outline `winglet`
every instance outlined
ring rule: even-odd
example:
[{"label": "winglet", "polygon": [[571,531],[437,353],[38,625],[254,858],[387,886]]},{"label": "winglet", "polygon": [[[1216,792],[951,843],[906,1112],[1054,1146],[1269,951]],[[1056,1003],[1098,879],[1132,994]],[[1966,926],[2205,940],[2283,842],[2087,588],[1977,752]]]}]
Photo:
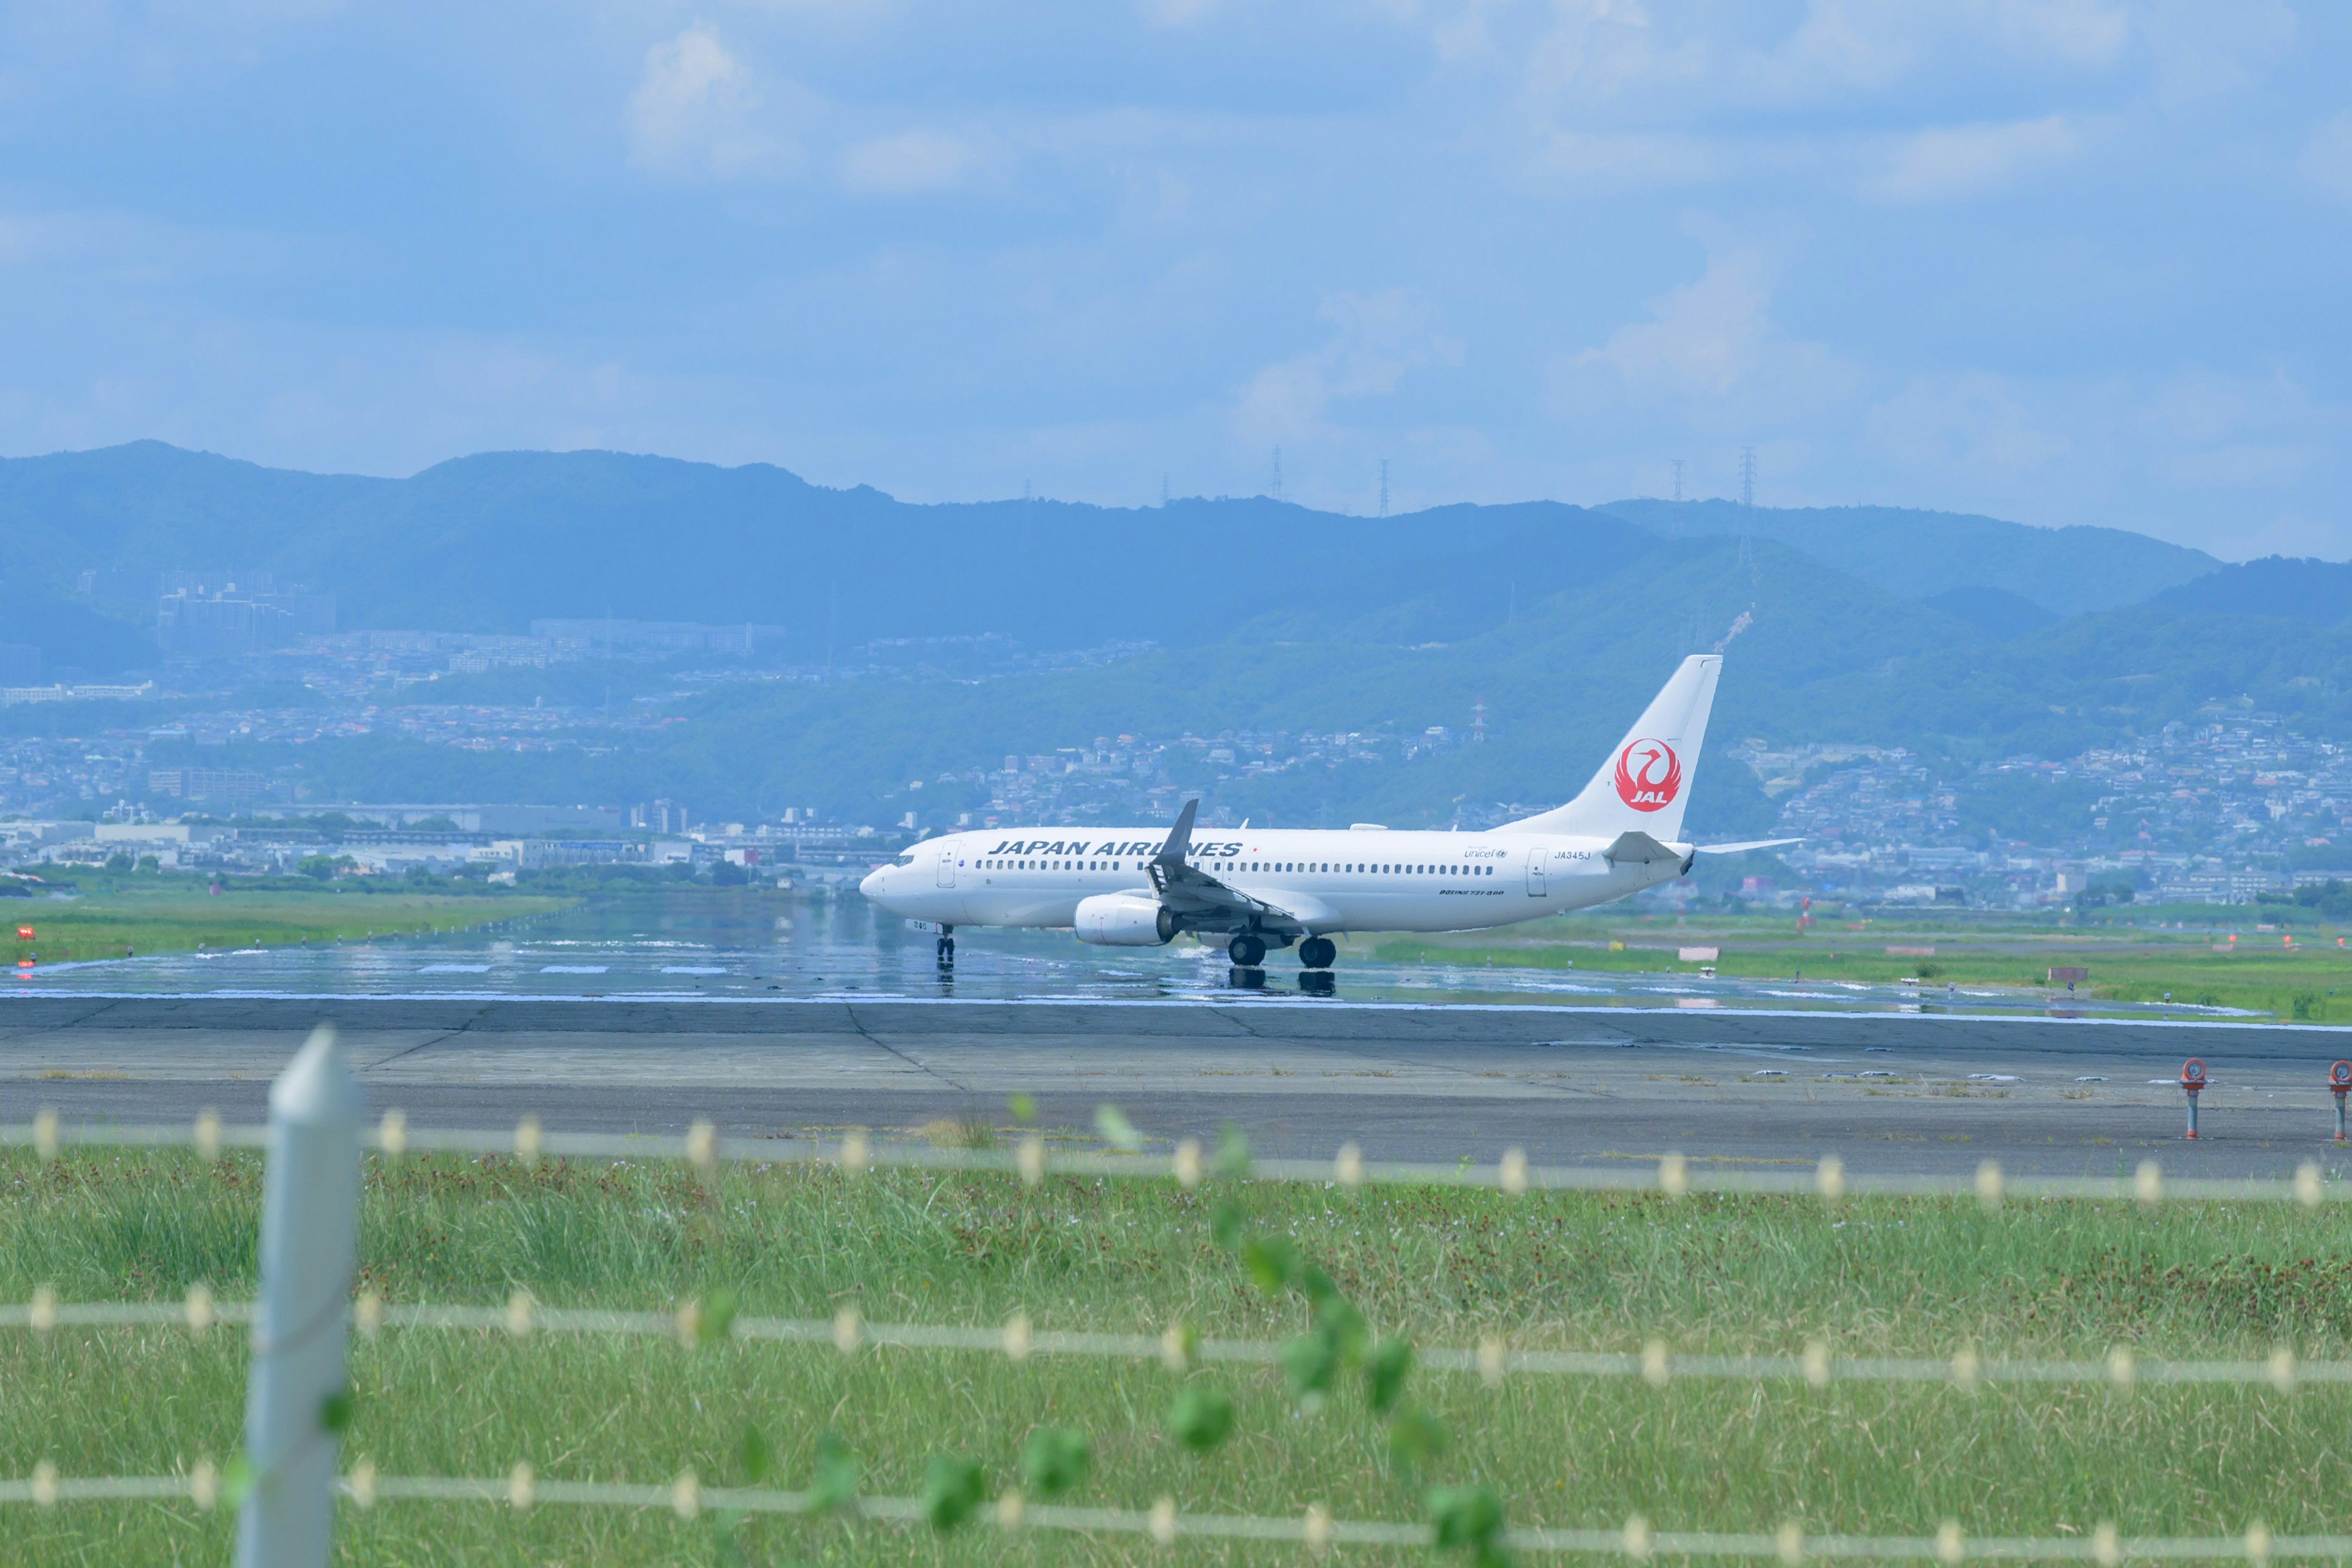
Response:
[{"label": "winglet", "polygon": [[1197,798],[1186,802],[1167,839],[1152,861],[1154,865],[1171,868],[1181,868],[1189,851],[1191,833],[1200,803]]}]

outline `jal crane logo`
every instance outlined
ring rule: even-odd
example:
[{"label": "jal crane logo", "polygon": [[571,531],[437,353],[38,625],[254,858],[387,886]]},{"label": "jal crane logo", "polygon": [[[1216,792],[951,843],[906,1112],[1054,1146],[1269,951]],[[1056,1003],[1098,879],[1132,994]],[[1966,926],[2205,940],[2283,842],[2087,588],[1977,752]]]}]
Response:
[{"label": "jal crane logo", "polygon": [[1639,739],[1627,743],[1619,753],[1614,771],[1614,786],[1623,803],[1633,809],[1643,812],[1656,812],[1672,803],[1680,790],[1683,776],[1678,758],[1669,744],[1654,739]]}]

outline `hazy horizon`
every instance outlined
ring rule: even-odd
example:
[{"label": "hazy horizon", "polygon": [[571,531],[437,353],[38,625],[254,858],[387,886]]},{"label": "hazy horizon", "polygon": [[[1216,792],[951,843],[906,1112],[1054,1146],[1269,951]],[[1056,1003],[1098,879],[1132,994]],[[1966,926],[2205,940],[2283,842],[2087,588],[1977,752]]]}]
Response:
[{"label": "hazy horizon", "polygon": [[[777,468],[820,489],[839,492],[868,488],[895,501],[919,506],[989,505],[1024,500],[1140,511],[1158,509],[1161,500],[1107,500],[1049,494],[908,497],[864,480],[830,484],[764,458],[727,464],[661,452],[593,447],[487,449],[453,454],[404,473],[373,473],[353,469],[303,468],[205,448],[178,447],[184,452],[278,470],[398,482],[412,479],[434,469],[475,458],[512,454],[556,456],[603,455],[691,464],[725,469],[763,467]],[[1889,510],[1958,517],[1976,516],[2046,530],[2080,526],[2119,528],[2120,524],[2027,521],[1884,500],[1805,503],[1759,500],[1755,506],[1769,510]],[[1408,507],[1391,503],[1391,515],[1458,505],[1559,504],[1601,510],[1618,504],[1673,503],[1668,496],[1626,494],[1575,499],[1553,495],[1504,496],[1472,502],[1431,497]],[[1380,515],[1375,509],[1353,510],[1345,502],[1323,506],[1294,496],[1273,497],[1265,491],[1199,494],[1171,490],[1172,501],[1276,500],[1323,515],[1368,518]],[[0,462],[84,456],[136,444],[136,440],[95,447],[71,447],[1,457]],[[1686,504],[1736,504],[1737,497],[1693,495],[1683,498]],[[2209,550],[2219,560],[2236,563],[2256,557]],[[2122,527],[2121,531],[2160,538],[2146,531]]]}]

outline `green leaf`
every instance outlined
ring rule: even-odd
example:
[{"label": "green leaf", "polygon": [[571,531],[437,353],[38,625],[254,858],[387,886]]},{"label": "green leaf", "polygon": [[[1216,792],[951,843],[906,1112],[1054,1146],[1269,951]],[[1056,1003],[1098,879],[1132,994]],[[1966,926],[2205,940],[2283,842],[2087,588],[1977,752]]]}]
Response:
[{"label": "green leaf", "polygon": [[732,1290],[722,1289],[712,1292],[699,1302],[695,1321],[695,1337],[698,1345],[706,1346],[725,1341],[730,1334],[731,1325],[739,1310],[738,1298]]},{"label": "green leaf", "polygon": [[226,1510],[236,1512],[255,1486],[256,1477],[249,1459],[244,1453],[238,1452],[231,1457],[219,1473],[217,1496],[220,1504]]},{"label": "green leaf", "polygon": [[823,1431],[815,1440],[814,1471],[811,1488],[812,1502],[819,1510],[844,1507],[855,1499],[861,1477],[858,1463],[845,1441],[834,1431]]},{"label": "green leaf", "polygon": [[1294,1338],[1282,1343],[1277,1357],[1294,1393],[1301,1397],[1327,1391],[1339,1363],[1339,1351],[1333,1340],[1319,1331]]},{"label": "green leaf", "polygon": [[1391,1456],[1402,1467],[1409,1469],[1426,1465],[1444,1453],[1447,1443],[1443,1426],[1424,1409],[1414,1404],[1399,1409],[1390,1423],[1389,1442]]},{"label": "green leaf", "polygon": [[945,1533],[964,1521],[982,1503],[985,1483],[979,1465],[961,1456],[938,1454],[929,1461],[921,1500],[925,1516],[935,1529]]},{"label": "green leaf", "polygon": [[1296,1273],[1299,1261],[1297,1247],[1285,1237],[1268,1236],[1250,1238],[1243,1243],[1241,1248],[1242,1262],[1260,1289],[1269,1296],[1278,1296],[1286,1289]]},{"label": "green leaf", "polygon": [[1239,1205],[1229,1197],[1220,1199],[1213,1210],[1212,1220],[1212,1237],[1218,1247],[1230,1250],[1239,1247],[1243,1237],[1245,1217]]},{"label": "green leaf", "polygon": [[1219,1175],[1235,1179],[1245,1177],[1250,1172],[1251,1157],[1246,1136],[1237,1128],[1228,1123],[1221,1130],[1214,1157],[1214,1169]]},{"label": "green leaf", "polygon": [[1501,1500],[1491,1488],[1480,1486],[1433,1489],[1427,1497],[1433,1531],[1433,1543],[1440,1548],[1467,1547],[1480,1568],[1486,1568],[1507,1561],[1499,1544],[1505,1521]]},{"label": "green leaf", "polygon": [[1340,1361],[1350,1367],[1360,1362],[1370,1339],[1370,1331],[1360,1314],[1345,1297],[1333,1293],[1316,1302],[1312,1316],[1318,1331],[1330,1342]]},{"label": "green leaf", "polygon": [[1181,1389],[1170,1408],[1166,1424],[1169,1431],[1177,1440],[1195,1452],[1204,1453],[1216,1447],[1231,1432],[1235,1416],[1231,1400],[1214,1384],[1195,1382]]},{"label": "green leaf", "polygon": [[1408,1342],[1392,1339],[1381,1342],[1367,1359],[1365,1370],[1369,1407],[1377,1415],[1386,1415],[1398,1403],[1413,1364],[1413,1349]]},{"label": "green leaf", "polygon": [[1017,1122],[1025,1125],[1034,1123],[1036,1114],[1036,1106],[1034,1099],[1025,1092],[1016,1092],[1009,1097],[1007,1103],[1008,1109]]},{"label": "green leaf", "polygon": [[1034,1429],[1025,1441],[1023,1456],[1023,1472],[1029,1489],[1041,1498],[1052,1499],[1082,1483],[1090,1467],[1090,1448],[1084,1434],[1066,1427],[1047,1426]]},{"label": "green leaf", "polygon": [[1122,1152],[1132,1152],[1139,1151],[1143,1142],[1142,1135],[1116,1106],[1107,1103],[1098,1106],[1095,1114],[1095,1127],[1105,1141]]},{"label": "green leaf", "polygon": [[746,1425],[740,1447],[740,1461],[747,1485],[756,1485],[767,1479],[773,1471],[774,1455],[772,1446],[756,1426]]},{"label": "green leaf", "polygon": [[737,1537],[746,1516],[740,1510],[721,1510],[711,1515],[717,1561],[721,1568],[742,1568],[746,1562]]},{"label": "green leaf", "polygon": [[319,1415],[320,1429],[339,1438],[350,1429],[355,1412],[355,1397],[347,1386],[326,1394],[321,1400]]},{"label": "green leaf", "polygon": [[1297,1288],[1312,1304],[1319,1308],[1325,1301],[1340,1297],[1339,1289],[1328,1274],[1318,1265],[1308,1261],[1298,1269],[1296,1280]]}]

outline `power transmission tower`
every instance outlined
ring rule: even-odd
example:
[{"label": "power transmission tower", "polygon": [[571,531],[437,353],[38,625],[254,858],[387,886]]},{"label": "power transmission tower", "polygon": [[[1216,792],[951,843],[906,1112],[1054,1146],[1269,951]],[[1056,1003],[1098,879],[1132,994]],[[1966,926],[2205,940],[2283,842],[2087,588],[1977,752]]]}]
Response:
[{"label": "power transmission tower", "polygon": [[1382,518],[1388,517],[1390,510],[1389,488],[1389,459],[1382,458],[1379,466],[1379,507],[1378,515]]},{"label": "power transmission tower", "polygon": [[1161,487],[1160,505],[1163,510],[1168,507],[1170,500],[1170,488],[1168,475],[1163,472]]},{"label": "power transmission tower", "polygon": [[1742,447],[1741,465],[1741,503],[1743,507],[1752,507],[1756,469],[1755,447],[1751,446]]},{"label": "power transmission tower", "polygon": [[1284,488],[1282,457],[1282,449],[1278,446],[1274,448],[1273,458],[1273,477],[1272,492],[1274,499],[1279,500],[1283,499]]},{"label": "power transmission tower", "polygon": [[1673,500],[1679,504],[1684,499],[1684,485],[1685,464],[1685,459],[1678,458],[1671,460],[1674,479],[1673,492]]}]

